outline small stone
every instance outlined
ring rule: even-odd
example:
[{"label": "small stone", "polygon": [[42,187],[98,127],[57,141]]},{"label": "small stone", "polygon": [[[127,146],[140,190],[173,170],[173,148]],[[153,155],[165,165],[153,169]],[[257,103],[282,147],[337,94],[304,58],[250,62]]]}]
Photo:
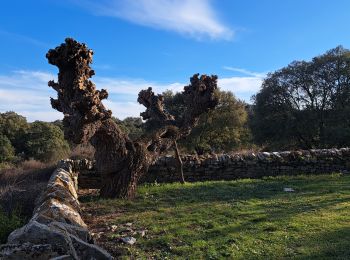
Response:
[{"label": "small stone", "polygon": [[125,226],[130,227],[132,226],[132,223],[128,222],[130,223],[126,223]]},{"label": "small stone", "polygon": [[122,237],[121,240],[122,242],[127,244],[132,245],[136,243],[136,238],[132,237]]},{"label": "small stone", "polygon": [[116,225],[112,225],[110,229],[111,229],[112,232],[115,232],[117,230],[118,226]]}]

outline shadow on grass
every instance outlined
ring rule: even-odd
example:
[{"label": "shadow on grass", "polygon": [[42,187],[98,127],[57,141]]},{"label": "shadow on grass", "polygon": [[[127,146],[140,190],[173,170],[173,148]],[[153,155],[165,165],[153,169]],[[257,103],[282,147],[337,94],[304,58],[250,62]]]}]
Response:
[{"label": "shadow on grass", "polygon": [[[156,251],[160,253],[167,252],[182,257],[192,252],[198,258],[209,257],[211,253],[222,253],[221,257],[242,253],[234,249],[236,245],[245,250],[240,256],[252,256],[250,249],[257,249],[260,257],[285,256],[302,259],[323,259],[329,255],[329,259],[349,259],[350,228],[340,229],[349,219],[346,214],[350,197],[350,192],[348,188],[350,183],[350,176],[344,175],[324,175],[322,176],[304,176],[271,178],[256,180],[220,181],[199,183],[150,185],[139,187],[139,195],[133,200],[107,200],[101,199],[96,196],[80,199],[88,210],[94,216],[103,218],[111,213],[116,214],[115,218],[105,217],[106,225],[130,222],[150,230],[151,238],[139,241],[137,247],[146,252]],[[296,191],[289,193],[282,190],[286,187],[291,187]],[[285,247],[292,252],[285,255]],[[176,248],[177,252],[170,250],[171,246]],[[290,234],[292,238],[284,238]],[[328,214],[334,214],[327,219]]]},{"label": "shadow on grass", "polygon": [[296,256],[295,259],[305,260],[314,259],[350,259],[350,227],[338,229],[332,231],[322,232],[309,236],[306,236],[303,242],[309,246],[301,250],[300,256]]},{"label": "shadow on grass", "polygon": [[[296,208],[292,213],[306,211],[312,211],[346,201],[348,200],[335,195],[338,193],[342,193],[346,195],[350,195],[349,186],[350,180],[350,176],[334,175],[336,176],[309,176],[272,178],[256,180],[220,181],[195,183],[188,183],[184,185],[178,184],[165,184],[153,186],[149,185],[139,187],[139,193],[134,200],[123,200],[117,199],[113,200],[100,198],[97,196],[85,196],[79,199],[83,203],[96,203],[106,206],[116,206],[115,210],[127,207],[126,208],[128,212],[138,212],[146,210],[161,208],[169,208],[177,206],[188,206],[199,203],[211,203],[215,202],[222,203],[228,202],[233,204],[251,200],[276,200],[283,199],[288,202],[288,198],[291,203],[298,199],[307,200],[309,204]],[[286,187],[291,187],[296,191],[290,193],[282,191]],[[284,210],[281,204],[281,213],[274,212],[281,215]],[[324,198],[320,201],[318,197],[322,195]]]}]

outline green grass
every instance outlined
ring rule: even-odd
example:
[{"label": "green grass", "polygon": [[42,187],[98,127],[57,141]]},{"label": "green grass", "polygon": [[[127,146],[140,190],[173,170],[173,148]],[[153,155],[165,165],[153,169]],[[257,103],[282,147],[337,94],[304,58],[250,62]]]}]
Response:
[{"label": "green grass", "polygon": [[24,224],[24,220],[18,214],[14,214],[10,216],[9,216],[1,211],[1,208],[0,211],[0,244],[2,244],[6,243],[8,235],[14,230],[20,227]]},{"label": "green grass", "polygon": [[[332,175],[267,178],[258,180],[245,180],[178,184],[149,185],[140,187],[138,197],[132,201],[118,200],[104,200],[93,197],[86,198],[82,200],[86,213],[90,212],[97,221],[90,223],[92,228],[101,227],[104,233],[98,242],[117,256],[126,259],[132,258],[143,259],[149,258],[166,259],[350,259],[350,176],[337,174]],[[123,245],[117,242],[121,230],[113,231],[106,229],[112,225],[122,226],[131,221],[133,230],[147,229],[145,238],[135,235],[137,243],[132,246]],[[284,186],[295,189],[294,193],[283,192]]]}]

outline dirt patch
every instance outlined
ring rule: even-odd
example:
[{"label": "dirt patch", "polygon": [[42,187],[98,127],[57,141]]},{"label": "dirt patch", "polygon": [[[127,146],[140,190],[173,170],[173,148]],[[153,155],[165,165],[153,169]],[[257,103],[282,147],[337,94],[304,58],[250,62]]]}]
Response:
[{"label": "dirt patch", "polygon": [[[83,203],[86,202],[98,200],[99,196],[98,190],[90,189],[82,189],[78,191],[79,197],[79,201],[83,202],[81,207],[82,211],[81,215],[84,221],[88,226],[89,231],[92,235],[95,244],[103,248],[109,252],[113,256],[117,258],[119,257],[128,255],[128,249],[126,245],[121,242],[120,237],[119,230],[115,230],[114,226],[110,221],[117,218],[123,213],[117,211],[111,213],[107,213],[101,210],[101,207],[98,206],[98,203],[94,204],[90,203]],[[122,228],[121,226],[118,228]]]}]

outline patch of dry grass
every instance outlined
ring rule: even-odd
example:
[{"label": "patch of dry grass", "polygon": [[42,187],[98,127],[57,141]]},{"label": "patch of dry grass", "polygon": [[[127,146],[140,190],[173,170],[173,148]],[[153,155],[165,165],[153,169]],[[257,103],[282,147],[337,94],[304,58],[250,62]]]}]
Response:
[{"label": "patch of dry grass", "polygon": [[55,165],[47,164],[33,160],[25,161],[16,167],[10,167],[0,170],[0,208],[5,214],[9,216],[16,212],[26,218],[30,217],[34,208],[35,201],[47,184],[47,182],[55,168]]}]

